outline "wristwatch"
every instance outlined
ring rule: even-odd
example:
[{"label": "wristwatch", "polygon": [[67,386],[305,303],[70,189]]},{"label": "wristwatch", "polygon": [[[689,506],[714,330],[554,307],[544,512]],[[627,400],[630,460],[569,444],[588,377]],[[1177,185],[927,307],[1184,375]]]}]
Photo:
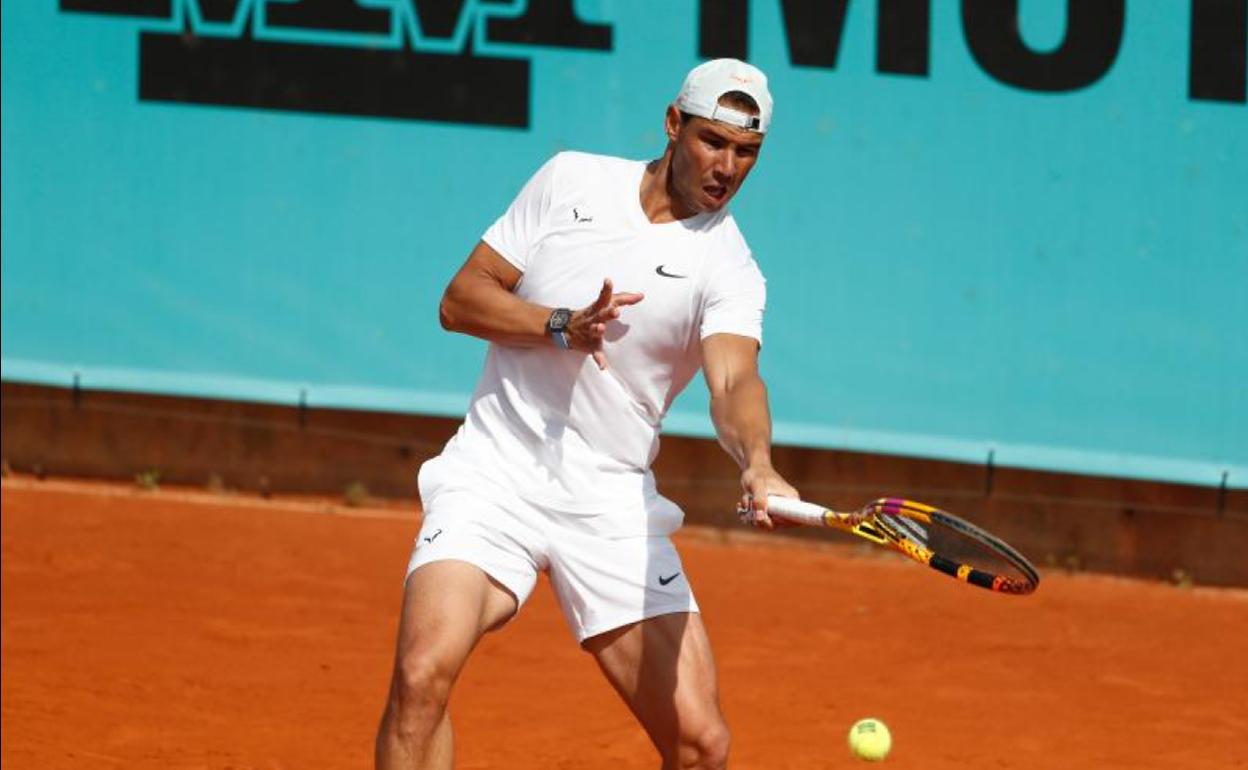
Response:
[{"label": "wristwatch", "polygon": [[558,347],[569,350],[570,346],[566,332],[566,328],[572,316],[572,311],[567,308],[558,308],[553,310],[546,324],[547,333]]}]

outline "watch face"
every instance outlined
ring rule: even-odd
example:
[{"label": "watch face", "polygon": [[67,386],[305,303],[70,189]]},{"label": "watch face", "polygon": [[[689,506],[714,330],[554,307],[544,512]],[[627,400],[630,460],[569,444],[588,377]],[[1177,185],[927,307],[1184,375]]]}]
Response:
[{"label": "watch face", "polygon": [[553,311],[548,322],[549,329],[552,331],[563,331],[566,327],[571,317],[571,310],[564,308],[560,308]]}]

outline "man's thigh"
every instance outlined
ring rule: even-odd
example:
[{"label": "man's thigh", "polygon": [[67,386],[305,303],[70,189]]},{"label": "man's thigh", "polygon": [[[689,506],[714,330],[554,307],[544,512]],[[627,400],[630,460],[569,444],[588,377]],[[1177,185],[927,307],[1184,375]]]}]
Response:
[{"label": "man's thigh", "polygon": [[594,656],[602,671],[636,716],[664,757],[673,755],[681,744],[723,726],[723,718],[720,711],[716,668],[708,636],[698,613],[673,613],[654,617],[587,639],[582,646]]},{"label": "man's thigh", "polygon": [[518,609],[516,597],[504,586],[491,578],[481,568],[467,562],[449,559],[422,565],[409,575],[406,582],[399,630],[396,674],[402,674],[404,668],[432,667],[453,681],[469,653],[484,633],[506,622]]},{"label": "man's thigh", "polygon": [[409,563],[399,635],[399,666],[451,668],[455,673],[482,634],[507,622],[517,611],[534,588],[541,556],[540,534],[493,501],[469,491],[446,491],[427,503],[426,514]]}]

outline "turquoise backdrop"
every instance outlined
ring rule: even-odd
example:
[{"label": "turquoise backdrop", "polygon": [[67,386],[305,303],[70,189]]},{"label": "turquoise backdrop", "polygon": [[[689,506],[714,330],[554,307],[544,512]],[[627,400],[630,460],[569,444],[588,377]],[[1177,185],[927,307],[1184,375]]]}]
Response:
[{"label": "turquoise backdrop", "polygon": [[[876,2],[851,1],[835,69],[792,66],[779,2],[753,1],[749,24],[749,57],[769,74],[778,107],[759,166],[732,207],[770,283],[763,367],[771,388],[777,441],[979,462],[992,450],[997,464],[1209,484],[1248,485],[1248,110],[1243,103],[1189,98],[1189,3],[1129,1],[1118,57],[1103,78],[1078,91],[1046,93],[1011,87],[984,73],[970,54],[956,3],[932,4],[930,72],[921,78],[876,72]],[[662,111],[699,55],[697,2],[576,2],[580,19],[612,26],[612,51],[489,43],[481,29],[489,14],[517,14],[523,4],[467,0],[452,38],[415,43],[427,50],[488,52],[531,61],[528,129],[141,101],[137,92],[139,32],[180,30],[195,2],[175,0],[173,20],[75,12],[34,0],[3,3],[2,339],[4,380],[99,388],[461,415],[483,359],[484,343],[442,332],[435,316],[440,291],[478,237],[544,159],[565,147],[645,159],[662,153]],[[1042,52],[1062,43],[1066,4],[1023,0],[1019,29],[1029,45]],[[696,383],[674,407],[667,431],[710,436],[704,389]],[[301,41],[385,47],[389,42],[308,32]],[[410,0],[370,0],[365,4],[410,19]],[[283,4],[276,0],[242,3],[244,13]]]}]

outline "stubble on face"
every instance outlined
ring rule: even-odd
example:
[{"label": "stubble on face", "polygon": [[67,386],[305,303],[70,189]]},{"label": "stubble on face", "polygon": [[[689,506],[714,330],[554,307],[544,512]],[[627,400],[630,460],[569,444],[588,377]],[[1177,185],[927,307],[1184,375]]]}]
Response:
[{"label": "stubble on face", "polygon": [[672,148],[671,173],[667,182],[674,206],[689,215],[719,211],[734,197],[757,160],[763,140],[761,134],[700,117],[690,117],[678,125]]}]

